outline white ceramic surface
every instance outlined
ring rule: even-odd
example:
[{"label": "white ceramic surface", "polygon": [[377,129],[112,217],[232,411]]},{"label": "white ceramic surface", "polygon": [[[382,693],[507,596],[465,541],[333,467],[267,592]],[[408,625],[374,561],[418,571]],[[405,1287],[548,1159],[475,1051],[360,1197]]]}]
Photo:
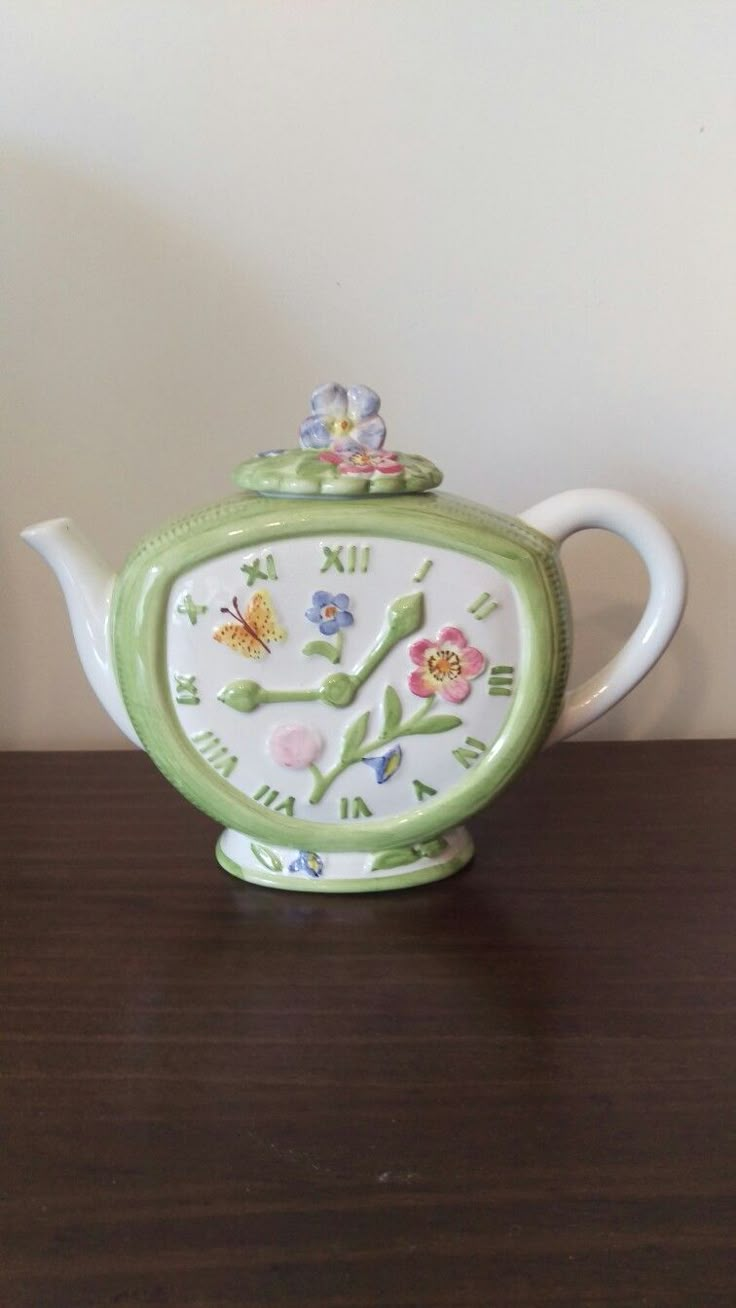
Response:
[{"label": "white ceramic surface", "polygon": [[[227,778],[232,785],[252,797],[264,784],[279,792],[279,801],[293,795],[295,816],[331,821],[340,820],[340,800],[361,796],[374,816],[386,816],[417,808],[416,778],[441,793],[467,775],[453,753],[470,735],[491,747],[505,722],[512,697],[487,694],[486,681],[493,665],[512,666],[520,676],[525,652],[513,586],[487,564],[449,550],[382,538],[356,537],[357,551],[370,550],[368,572],[321,572],[325,547],[345,540],[322,533],[316,537],[297,538],[213,559],[181,575],[171,593],[168,606],[166,655],[174,697],[178,677],[194,677],[200,703],[175,704],[183,732],[190,738],[204,731],[213,733],[237,761]],[[409,640],[400,641],[366,682],[350,706],[338,709],[322,702],[262,704],[250,712],[239,712],[216,699],[223,687],[237,679],[253,679],[269,690],[306,689],[319,685],[330,672],[350,671],[379,636],[390,600],[418,591],[424,594],[425,620],[417,636],[435,636],[444,625],[456,626],[486,657],[486,666],[461,704],[439,700],[434,711],[459,715],[463,724],[445,733],[401,739],[402,766],[391,780],[379,785],[371,765],[355,764],[339,778],[316,806],[309,803],[311,780],[309,770],[282,766],[273,759],[270,744],[275,730],[295,723],[315,729],[325,742],[318,763],[322,769],[334,761],[345,726],[364,710],[372,710],[367,740],[379,729],[381,702],[386,685],[391,684],[400,696],[405,717],[427,703],[409,690],[408,679],[415,666],[408,657]],[[289,636],[261,660],[249,659],[213,639],[213,629],[231,620],[220,612],[236,595],[243,613],[250,593],[266,589]],[[334,666],[322,656],[303,656],[306,642],[322,639],[317,626],[305,617],[316,592],[322,590],[347,593],[354,622],[345,629],[341,664]],[[269,555],[273,557],[277,580],[258,579],[249,588],[240,565]],[[485,618],[475,617],[468,609],[485,592],[498,604]],[[208,610],[193,623],[179,608],[185,595]],[[420,582],[412,580],[427,557],[433,564]]]}]

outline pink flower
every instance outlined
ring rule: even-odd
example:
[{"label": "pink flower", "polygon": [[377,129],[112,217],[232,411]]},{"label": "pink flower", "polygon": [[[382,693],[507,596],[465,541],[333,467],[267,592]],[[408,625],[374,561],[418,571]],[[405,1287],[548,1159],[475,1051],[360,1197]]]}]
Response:
[{"label": "pink flower", "polygon": [[336,464],[341,474],[366,477],[371,477],[375,473],[386,475],[397,475],[405,469],[399,462],[395,453],[383,450],[375,452],[363,447],[350,443],[342,450],[338,449],[324,452],[319,455],[319,460]]},{"label": "pink flower", "polygon": [[416,667],[411,673],[409,679],[410,690],[416,695],[425,698],[435,694],[450,702],[457,703],[466,699],[471,689],[469,682],[483,672],[486,662],[485,657],[480,650],[467,644],[466,636],[457,628],[448,626],[440,630],[435,640],[421,639],[409,646],[409,655]]},{"label": "pink flower", "polygon": [[295,723],[297,724],[283,724],[275,728],[268,741],[269,752],[276,763],[287,768],[298,769],[305,769],[318,758],[322,750],[324,742],[319,732],[307,724]]}]

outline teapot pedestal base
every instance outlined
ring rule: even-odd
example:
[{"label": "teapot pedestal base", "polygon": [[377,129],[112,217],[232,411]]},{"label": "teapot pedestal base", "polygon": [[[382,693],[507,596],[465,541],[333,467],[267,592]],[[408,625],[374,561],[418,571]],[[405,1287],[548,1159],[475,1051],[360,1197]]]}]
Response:
[{"label": "teapot pedestal base", "polygon": [[243,833],[230,829],[223,831],[216,848],[217,860],[223,869],[242,880],[273,888],[315,893],[360,893],[404,889],[442,879],[459,870],[469,862],[475,852],[472,840],[465,827],[457,827],[443,835],[405,848],[371,852],[341,852],[319,853],[263,844]]}]

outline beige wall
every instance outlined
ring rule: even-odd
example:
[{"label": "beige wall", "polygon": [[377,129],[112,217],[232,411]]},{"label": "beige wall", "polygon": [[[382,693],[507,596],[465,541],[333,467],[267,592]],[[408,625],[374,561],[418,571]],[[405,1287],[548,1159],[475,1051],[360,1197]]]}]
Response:
[{"label": "beige wall", "polygon": [[[3,488],[2,744],[12,747],[121,746],[77,668],[60,594],[38,558],[16,540],[19,527],[44,517],[68,513],[118,566],[139,535],[166,517],[228,493],[231,466],[258,449],[290,441],[315,382],[364,380],[382,392],[391,442],[424,451],[446,468],[446,487],[514,512],[566,486],[601,485],[625,489],[649,502],[676,531],[689,561],[692,589],[685,626],[657,672],[589,734],[630,737],[731,735],[736,727],[734,624],[736,274],[733,61],[736,9],[715,0],[441,2],[437,0],[201,1],[21,0],[2,4],[5,31],[0,110],[5,147]],[[591,534],[566,548],[579,628],[575,673],[593,670],[632,628],[645,591],[639,564],[621,544]]]}]

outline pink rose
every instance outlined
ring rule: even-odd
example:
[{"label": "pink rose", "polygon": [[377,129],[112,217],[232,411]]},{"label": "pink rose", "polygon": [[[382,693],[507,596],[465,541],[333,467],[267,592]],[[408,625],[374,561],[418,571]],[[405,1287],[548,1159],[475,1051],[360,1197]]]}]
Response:
[{"label": "pink rose", "polygon": [[318,758],[323,748],[323,738],[314,727],[300,723],[277,726],[269,737],[268,746],[271,757],[279,765],[295,769],[305,769]]}]

